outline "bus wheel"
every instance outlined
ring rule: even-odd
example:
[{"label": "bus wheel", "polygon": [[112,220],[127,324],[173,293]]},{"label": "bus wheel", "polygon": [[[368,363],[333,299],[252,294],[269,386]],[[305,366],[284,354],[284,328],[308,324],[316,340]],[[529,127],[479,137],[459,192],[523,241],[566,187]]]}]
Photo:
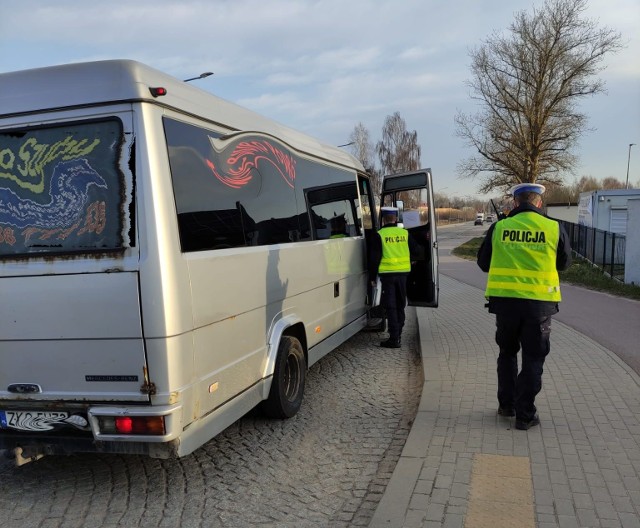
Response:
[{"label": "bus wheel", "polygon": [[279,345],[272,384],[268,398],[261,404],[263,412],[270,418],[290,418],[298,412],[302,402],[306,376],[306,362],[303,349],[298,339],[288,336],[283,336]]}]

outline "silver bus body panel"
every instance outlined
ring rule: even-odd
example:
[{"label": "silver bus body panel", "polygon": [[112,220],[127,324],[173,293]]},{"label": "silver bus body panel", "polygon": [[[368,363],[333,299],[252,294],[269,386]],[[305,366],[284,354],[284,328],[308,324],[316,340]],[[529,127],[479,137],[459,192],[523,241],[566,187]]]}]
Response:
[{"label": "silver bus body panel", "polygon": [[142,309],[145,338],[152,339],[181,335],[192,330],[194,317],[191,307],[191,288],[186,260],[180,252],[175,203],[173,196],[167,156],[167,148],[162,126],[163,109],[147,104],[137,105],[136,134],[137,210],[140,235],[140,284],[142,295]]},{"label": "silver bus body panel", "polygon": [[[275,327],[279,334],[297,322],[303,322],[309,351],[338,332],[341,328],[364,315],[366,310],[363,300],[366,294],[366,274],[364,270],[364,240],[359,237],[344,241],[327,240],[302,244],[247,248],[240,252],[231,249],[186,254],[192,291],[195,370],[201,377],[199,394],[208,394],[207,400],[198,402],[202,412],[214,409],[246,388],[273,374],[273,363],[279,340],[268,337]],[[336,248],[349,263],[351,274],[344,271],[342,275],[328,272],[327,245]],[[342,295],[334,297],[334,282],[342,283]],[[302,251],[305,265],[300,265]],[[272,343],[270,352],[267,343]]]},{"label": "silver bus body panel", "polygon": [[262,380],[256,384],[249,387],[231,401],[194,421],[184,429],[179,439],[176,451],[176,455],[181,457],[189,454],[220,433],[250,411],[265,398],[264,394],[269,392],[264,388],[268,380]]},{"label": "silver bus body panel", "polygon": [[[0,74],[0,133],[5,129],[117,117],[122,121],[124,137],[119,161],[127,192],[135,188],[133,212],[135,240],[118,254],[0,260],[0,409],[28,407],[39,410],[67,405],[86,410],[95,442],[109,444],[115,452],[145,453],[159,457],[187,455],[230,425],[269,395],[280,339],[289,332],[302,337],[309,367],[367,325],[367,282],[365,234],[343,238],[182,252],[164,119],[168,118],[206,129],[224,137],[247,131],[276,140],[305,162],[344,172],[344,182],[356,184],[364,169],[353,156],[134,61],[106,61]],[[166,432],[157,436],[107,434],[100,430],[101,416],[165,416]],[[38,384],[43,392],[19,397],[5,389],[13,382]],[[153,87],[166,87],[168,95],[156,98],[150,94]],[[327,186],[320,171],[312,185]],[[359,211],[372,209],[370,204],[358,204]],[[134,151],[135,167],[127,166]]]},{"label": "silver bus body panel", "polygon": [[342,344],[366,327],[367,321],[367,316],[364,315],[356,320],[341,328],[336,332],[325,340],[317,344],[316,346],[309,350],[309,364],[312,365],[321,359],[326,355]]},{"label": "silver bus body panel", "polygon": [[0,351],[0,400],[15,399],[17,395],[6,391],[10,383],[37,383],[42,389],[42,393],[20,395],[20,400],[75,401],[148,401],[148,397],[139,391],[145,380],[145,354],[140,323],[140,310],[138,294],[137,272],[19,277],[7,277],[0,279],[3,297],[13,301],[0,303],[0,317],[2,332]]}]

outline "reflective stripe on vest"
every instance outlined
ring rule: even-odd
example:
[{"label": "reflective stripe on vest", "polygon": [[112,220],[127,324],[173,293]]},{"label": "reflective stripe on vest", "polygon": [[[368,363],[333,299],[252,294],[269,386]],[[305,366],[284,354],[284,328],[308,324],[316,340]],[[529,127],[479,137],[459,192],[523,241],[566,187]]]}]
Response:
[{"label": "reflective stripe on vest", "polygon": [[382,242],[382,258],[378,269],[379,273],[409,272],[411,269],[410,255],[408,241],[408,231],[402,228],[396,227],[383,227],[378,233]]},{"label": "reflective stripe on vest", "polygon": [[559,302],[561,299],[559,277],[556,268],[556,258],[560,229],[558,223],[534,212],[524,212],[497,222],[492,237],[492,255],[485,297],[506,297]]}]

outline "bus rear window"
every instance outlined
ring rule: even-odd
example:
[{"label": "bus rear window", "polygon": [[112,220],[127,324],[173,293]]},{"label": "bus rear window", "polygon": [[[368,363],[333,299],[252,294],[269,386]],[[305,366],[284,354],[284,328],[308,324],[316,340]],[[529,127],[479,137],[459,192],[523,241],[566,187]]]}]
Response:
[{"label": "bus rear window", "polygon": [[130,204],[125,204],[124,180],[120,166],[121,148],[123,141],[122,123],[116,118],[106,120],[60,124],[53,126],[0,131],[0,258],[60,253],[117,250],[129,245],[125,238],[124,212]]}]

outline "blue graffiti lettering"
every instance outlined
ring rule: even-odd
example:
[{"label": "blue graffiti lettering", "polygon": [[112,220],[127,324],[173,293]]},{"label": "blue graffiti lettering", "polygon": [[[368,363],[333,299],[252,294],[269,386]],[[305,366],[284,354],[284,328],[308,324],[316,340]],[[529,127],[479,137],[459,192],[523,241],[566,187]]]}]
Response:
[{"label": "blue graffiti lettering", "polygon": [[58,163],[54,167],[49,188],[50,202],[42,204],[26,198],[22,198],[10,189],[6,188],[0,188],[0,224],[13,226],[20,229],[32,227],[44,229],[60,229],[72,227],[84,214],[89,197],[89,188],[94,185],[101,188],[107,188],[106,182],[89,163],[86,159],[77,159]]}]

